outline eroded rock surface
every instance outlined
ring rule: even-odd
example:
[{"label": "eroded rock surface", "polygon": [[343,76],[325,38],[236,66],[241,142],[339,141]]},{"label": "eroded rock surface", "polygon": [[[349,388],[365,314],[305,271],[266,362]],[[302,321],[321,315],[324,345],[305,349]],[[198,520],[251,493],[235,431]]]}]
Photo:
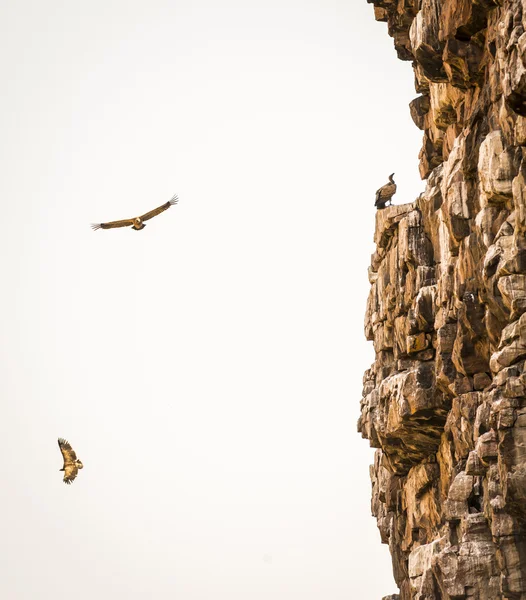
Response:
[{"label": "eroded rock surface", "polygon": [[359,430],[377,450],[372,468],[372,508],[384,543],[389,543],[400,600],[470,599],[493,600],[526,600],[526,0],[370,0],[377,20],[386,21],[400,59],[412,61],[418,97],[409,106],[415,124],[424,131],[419,173],[427,182],[425,192],[413,202],[377,211],[375,238],[377,248],[368,273],[371,284],[365,319],[365,334],[374,344],[377,359],[365,375]]}]

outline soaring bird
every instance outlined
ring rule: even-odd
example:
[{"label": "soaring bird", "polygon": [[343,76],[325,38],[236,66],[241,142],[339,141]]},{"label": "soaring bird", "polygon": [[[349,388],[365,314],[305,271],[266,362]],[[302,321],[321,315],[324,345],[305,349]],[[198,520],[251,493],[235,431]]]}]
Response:
[{"label": "soaring bird", "polygon": [[129,219],[104,223],[97,223],[90,225],[94,230],[101,229],[107,229],[131,226],[136,231],[143,229],[146,226],[144,222],[158,215],[166,210],[171,206],[178,202],[178,196],[174,195],[170,200],[161,206],[138,217]]},{"label": "soaring bird", "polygon": [[77,476],[78,470],[83,468],[83,463],[77,459],[76,454],[69,443],[69,442],[62,438],[58,438],[58,444],[62,454],[64,463],[63,468],[59,470],[64,472],[63,482],[69,485]]},{"label": "soaring bird", "polygon": [[396,184],[393,179],[394,173],[389,176],[389,182],[377,190],[376,195],[375,205],[378,209],[382,209],[386,207],[386,203],[388,202],[392,205],[392,197],[395,193],[397,188]]}]

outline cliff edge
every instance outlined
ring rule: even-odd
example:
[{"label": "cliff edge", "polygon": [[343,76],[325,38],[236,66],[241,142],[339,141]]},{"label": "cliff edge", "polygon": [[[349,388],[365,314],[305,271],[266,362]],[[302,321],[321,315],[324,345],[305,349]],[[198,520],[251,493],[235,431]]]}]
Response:
[{"label": "cliff edge", "polygon": [[418,97],[409,105],[413,119],[423,133],[419,172],[427,182],[425,192],[413,202],[377,211],[375,237],[376,248],[369,271],[371,287],[366,309],[365,334],[375,345],[376,361],[365,374],[359,430],[377,450],[371,470],[372,508],[384,543],[389,544],[400,600],[526,599],[526,0],[370,0],[377,20],[386,22],[400,59],[412,61]]}]

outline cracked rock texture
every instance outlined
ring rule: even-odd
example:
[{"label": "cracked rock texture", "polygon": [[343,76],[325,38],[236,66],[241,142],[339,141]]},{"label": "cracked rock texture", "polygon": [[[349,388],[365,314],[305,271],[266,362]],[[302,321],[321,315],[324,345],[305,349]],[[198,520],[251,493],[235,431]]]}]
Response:
[{"label": "cracked rock texture", "polygon": [[377,450],[371,470],[373,510],[383,542],[389,544],[399,594],[388,598],[428,600],[443,599],[526,600],[526,0],[370,0],[377,20],[386,22],[400,59],[412,62],[418,96],[409,106],[414,122],[423,132],[419,175],[427,181],[425,192],[413,202],[377,211],[375,236],[376,248],[369,271],[371,287],[366,310],[365,334],[374,344],[377,359],[365,375],[359,430]]}]

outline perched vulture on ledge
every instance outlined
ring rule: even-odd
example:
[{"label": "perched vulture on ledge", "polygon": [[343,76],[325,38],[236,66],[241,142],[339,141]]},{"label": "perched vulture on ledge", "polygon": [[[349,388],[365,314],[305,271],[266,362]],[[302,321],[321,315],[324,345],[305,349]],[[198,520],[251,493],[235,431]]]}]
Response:
[{"label": "perched vulture on ledge", "polygon": [[394,177],[394,173],[389,176],[389,182],[377,190],[376,195],[375,205],[378,209],[382,209],[386,207],[386,203],[388,202],[392,205],[392,197],[395,193],[397,188],[393,178]]},{"label": "perched vulture on ledge", "polygon": [[175,194],[170,200],[161,206],[151,211],[150,211],[139,217],[117,221],[102,223],[95,223],[90,226],[94,229],[92,230],[117,228],[130,226],[137,231],[142,229],[146,226],[144,222],[160,214],[178,202],[178,198]]}]

